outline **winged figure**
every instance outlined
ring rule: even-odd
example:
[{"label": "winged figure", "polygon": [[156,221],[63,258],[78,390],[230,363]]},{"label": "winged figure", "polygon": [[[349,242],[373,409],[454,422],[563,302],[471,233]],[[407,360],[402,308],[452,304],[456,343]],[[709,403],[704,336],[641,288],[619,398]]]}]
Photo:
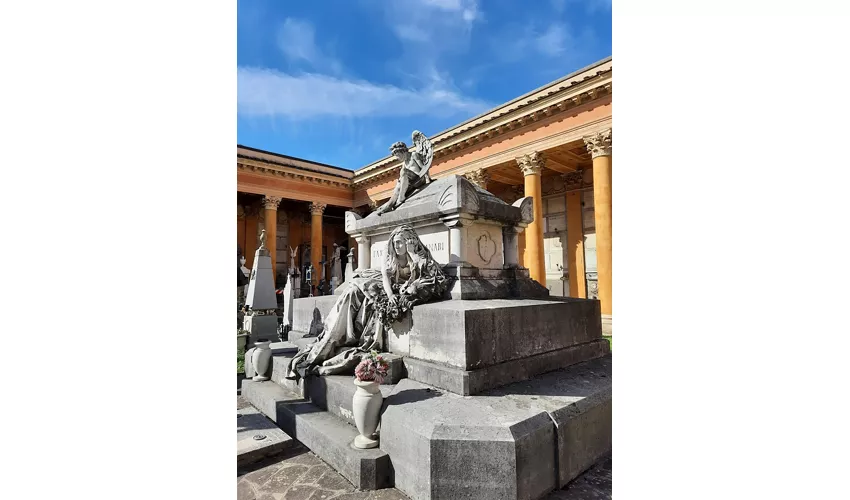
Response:
[{"label": "winged figure", "polygon": [[411,195],[432,181],[429,174],[429,170],[433,160],[433,149],[430,141],[421,131],[414,131],[412,135],[413,151],[410,151],[404,142],[396,142],[390,148],[391,153],[401,161],[401,167],[398,180],[390,200],[375,211],[379,215],[397,208]]}]

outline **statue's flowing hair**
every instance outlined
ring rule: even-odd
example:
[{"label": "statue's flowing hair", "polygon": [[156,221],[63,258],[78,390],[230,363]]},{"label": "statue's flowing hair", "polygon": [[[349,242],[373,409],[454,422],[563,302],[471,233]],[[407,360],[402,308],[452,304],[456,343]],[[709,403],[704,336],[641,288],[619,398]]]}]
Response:
[{"label": "statue's flowing hair", "polygon": [[392,231],[387,242],[386,261],[386,268],[395,274],[398,269],[398,256],[395,250],[393,243],[397,236],[401,236],[404,242],[414,241],[414,252],[416,260],[424,260],[426,262],[434,261],[430,251],[421,241],[416,233],[410,226],[402,225]]}]

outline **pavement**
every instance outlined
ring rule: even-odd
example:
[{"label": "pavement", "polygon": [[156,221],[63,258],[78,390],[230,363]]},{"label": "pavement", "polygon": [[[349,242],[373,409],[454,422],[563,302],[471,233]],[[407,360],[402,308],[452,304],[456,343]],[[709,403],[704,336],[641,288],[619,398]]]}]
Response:
[{"label": "pavement", "polygon": [[[297,443],[294,447],[281,454],[238,469],[237,474],[237,500],[409,500],[407,496],[394,488],[390,488],[374,491],[358,491],[348,481],[301,444]],[[612,487],[612,461],[609,455],[562,489],[551,493],[543,500],[610,500]],[[237,394],[237,410],[251,405],[242,397]]]}]

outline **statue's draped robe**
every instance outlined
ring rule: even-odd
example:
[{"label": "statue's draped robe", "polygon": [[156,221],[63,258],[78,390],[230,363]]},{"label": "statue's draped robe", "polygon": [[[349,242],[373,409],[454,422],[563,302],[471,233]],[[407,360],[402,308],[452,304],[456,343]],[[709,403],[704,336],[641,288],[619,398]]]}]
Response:
[{"label": "statue's draped robe", "polygon": [[[350,286],[340,295],[331,311],[327,315],[324,321],[324,330],[315,343],[301,349],[290,362],[286,377],[292,379],[303,377],[314,370],[320,375],[331,375],[351,372],[360,360],[361,355],[372,350],[383,350],[383,326],[373,306],[377,297],[386,297],[381,270],[367,269],[355,273]],[[392,283],[403,283],[410,275],[410,267],[404,266],[399,269],[392,278]]]}]

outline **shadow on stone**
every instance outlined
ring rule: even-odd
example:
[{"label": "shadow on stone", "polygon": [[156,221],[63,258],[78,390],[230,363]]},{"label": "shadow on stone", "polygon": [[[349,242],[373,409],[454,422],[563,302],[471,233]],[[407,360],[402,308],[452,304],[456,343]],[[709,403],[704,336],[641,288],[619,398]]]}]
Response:
[{"label": "shadow on stone", "polygon": [[240,477],[255,471],[283,461],[288,460],[294,457],[308,453],[310,450],[306,448],[303,444],[299,443],[282,453],[268,457],[260,461],[240,467],[237,467],[237,477]]},{"label": "shadow on stone", "polygon": [[322,332],[324,328],[322,315],[318,307],[314,307],[312,315],[312,320],[308,332],[304,337],[318,337]]}]

